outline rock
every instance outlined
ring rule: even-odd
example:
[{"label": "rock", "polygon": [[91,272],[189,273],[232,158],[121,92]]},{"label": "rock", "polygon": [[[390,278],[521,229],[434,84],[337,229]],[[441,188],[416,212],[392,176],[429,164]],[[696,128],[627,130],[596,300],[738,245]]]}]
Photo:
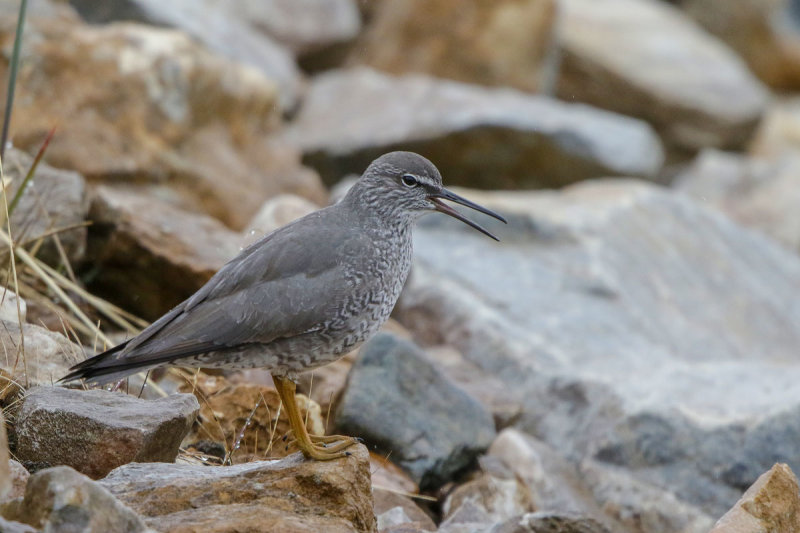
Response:
[{"label": "rock", "polygon": [[[8,478],[10,481],[10,490],[5,496],[6,501],[24,497],[25,489],[30,476],[29,472],[25,468],[22,464],[15,460],[9,458],[8,463],[9,467]],[[0,496],[0,502],[4,499]]]},{"label": "rock", "polygon": [[281,194],[266,201],[245,228],[243,242],[245,247],[255,242],[263,236],[299,218],[319,209],[318,205],[302,197],[290,194]]},{"label": "rock", "polygon": [[305,102],[284,138],[302,149],[305,162],[318,170],[328,185],[351,173],[360,174],[375,157],[388,151],[402,149],[418,152],[434,161],[449,183],[496,188],[555,186],[596,176],[612,174],[652,177],[659,171],[663,159],[660,143],[649,126],[643,122],[579,105],[565,104],[548,98],[502,89],[488,89],[417,75],[392,77],[363,68],[321,74],[312,82]]},{"label": "rock", "polygon": [[[677,192],[630,180],[602,180],[575,185],[561,192],[464,193],[469,199],[508,215],[509,225],[486,223],[503,241],[497,245],[449,217],[424,217],[415,233],[415,264],[394,314],[423,344],[451,344],[483,372],[506,383],[505,396],[524,405],[515,426],[539,438],[575,465],[587,458],[623,470],[642,482],[669,492],[709,516],[720,516],[759,475],[777,460],[800,463],[800,370],[796,356],[800,338],[800,257]],[[617,497],[609,492],[607,506]]]},{"label": "rock", "polygon": [[[185,446],[192,446],[200,450],[213,443],[224,452],[224,458],[238,462],[243,462],[288,455],[288,450],[283,440],[290,428],[285,409],[280,409],[281,402],[275,387],[245,382],[233,383],[221,376],[210,376],[200,372],[191,383],[184,383],[179,389],[182,393],[194,393],[200,404],[200,411],[189,435],[184,441]],[[299,393],[296,398],[301,414],[311,434],[325,435],[325,425],[318,405]]]},{"label": "rock", "polygon": [[[127,23],[96,27],[38,19],[28,26],[27,50],[17,79],[18,93],[26,96],[16,100],[11,128],[14,144],[26,151],[37,150],[53,124],[69,125],[69,133],[56,134],[47,150],[46,160],[58,168],[76,170],[91,182],[131,182],[167,190],[180,199],[181,207],[207,213],[240,230],[268,197],[288,191],[320,202],[326,197],[317,177],[299,164],[299,152],[273,139],[281,120],[277,90],[273,82],[254,69],[212,54],[182,32]],[[16,14],[0,19],[0,45],[10,47],[16,21]],[[51,92],[54,86],[70,98],[54,99]]]},{"label": "rock", "polygon": [[491,444],[495,434],[491,416],[480,403],[447,379],[415,344],[382,332],[365,344],[351,370],[335,416],[335,426],[345,433],[362,437],[382,451],[391,453],[391,459],[409,473],[422,489],[440,486],[470,465],[477,455]]},{"label": "rock", "polygon": [[153,401],[140,400],[132,396],[100,390],[73,390],[57,387],[39,387],[28,391],[15,423],[17,438],[16,456],[23,462],[47,463],[51,465],[67,465],[95,479],[102,477],[118,466],[131,462],[172,462],[177,455],[180,443],[189,430],[199,409],[197,402],[192,395],[175,395]]},{"label": "rock", "polygon": [[499,475],[495,472],[482,472],[475,478],[455,488],[447,497],[442,508],[443,516],[445,520],[454,514],[463,505],[467,502],[480,508],[493,523],[501,522],[534,510],[534,505],[530,492],[520,479],[513,475]]},{"label": "rock", "polygon": [[354,0],[240,0],[236,2],[230,2],[230,12],[271,37],[294,52],[300,58],[312,54],[319,54],[330,49],[350,42],[358,35],[361,25],[357,4]]},{"label": "rock", "polygon": [[658,131],[670,152],[677,156],[690,155],[702,147],[740,149],[752,134],[767,104],[767,91],[733,52],[715,38],[705,33],[674,7],[656,0],[559,0],[563,15],[562,42],[562,65],[557,94],[564,99],[575,100],[646,120]]},{"label": "rock", "polygon": [[419,492],[419,486],[402,469],[390,461],[389,457],[370,452],[371,474],[374,491],[381,491],[398,494],[415,494]]},{"label": "rock", "polygon": [[209,216],[181,210],[140,191],[102,186],[95,190],[90,216],[93,222],[89,237],[89,258],[96,273],[89,285],[92,292],[153,321],[190,296],[209,280],[223,265],[240,251],[240,236]]},{"label": "rock", "polygon": [[454,514],[440,524],[438,533],[482,533],[490,530],[493,526],[491,519],[482,509],[468,500],[464,505],[460,506]]},{"label": "rock", "polygon": [[0,320],[4,321],[22,323],[26,322],[27,310],[27,304],[25,300],[21,298],[10,289],[0,286]]},{"label": "rock", "polygon": [[748,151],[752,156],[774,159],[781,157],[788,151],[795,152],[800,151],[800,98],[790,97],[777,97],[772,100],[755,136],[750,145]]},{"label": "rock", "polygon": [[593,519],[556,513],[540,512],[535,512],[511,519],[500,525],[491,529],[491,533],[611,533],[612,531]]},{"label": "rock", "polygon": [[[44,236],[41,247],[37,251],[37,257],[52,265],[59,265],[63,260],[54,241],[57,237],[69,263],[73,265],[81,262],[85,254],[87,229],[85,225],[89,207],[89,202],[84,178],[76,172],[56,169],[42,162],[37,167],[34,176],[28,184],[13,211],[11,219],[13,236],[17,243],[32,243]],[[12,201],[33,163],[33,158],[19,149],[7,149],[3,163],[4,176],[11,180],[8,192],[9,203]]]},{"label": "rock", "polygon": [[91,533],[156,533],[146,527],[139,516],[112,496],[108,490],[96,482],[66,466],[60,466],[40,471],[30,477],[24,499],[14,518],[19,521],[43,531],[79,531]]},{"label": "rock", "polygon": [[413,531],[426,531],[435,532],[437,528],[433,520],[426,514],[409,498],[396,493],[383,490],[373,490],[374,506],[378,530],[382,533],[386,531],[404,531],[409,529]]},{"label": "rock", "polygon": [[704,150],[689,167],[676,178],[675,187],[701,203],[706,203],[719,209],[744,226],[756,229],[793,251],[800,252],[800,152],[790,152],[773,160],[766,160],[713,150]]},{"label": "rock", "polygon": [[780,0],[768,2],[753,2],[746,0],[736,0],[727,3],[723,10],[715,0],[681,0],[680,5],[684,12],[701,24],[704,28],[724,41],[742,57],[754,73],[771,86],[780,89],[796,89],[800,87],[800,32],[797,25],[800,20],[793,0]]},{"label": "rock", "polygon": [[775,464],[770,470],[761,475],[745,493],[732,509],[725,514],[715,525],[710,533],[759,533],[763,532],[786,533],[800,531],[800,496],[798,492],[798,480],[787,464]]},{"label": "rock", "polygon": [[13,321],[3,321],[0,328],[0,345],[3,351],[0,357],[0,403],[9,404],[20,390],[20,386],[27,387],[51,384],[65,375],[70,367],[86,358],[82,347],[72,342],[61,334],[32,324],[23,324],[22,329],[15,318]]},{"label": "rock", "polygon": [[289,533],[313,533],[322,531],[333,533],[376,532],[370,489],[368,451],[360,445],[351,449],[354,453],[351,457],[325,462],[305,461],[299,453],[278,461],[260,461],[226,467],[142,464],[128,464],[113,471],[101,483],[123,502],[142,515],[149,526],[164,533],[176,531],[279,531]]},{"label": "rock", "polygon": [[505,465],[524,485],[529,492],[534,510],[579,516],[594,520],[613,531],[621,531],[626,530],[623,525],[608,515],[597,505],[591,492],[581,478],[576,468],[542,441],[509,427],[501,432],[488,450],[488,457]]},{"label": "rock", "polygon": [[533,0],[515,1],[402,0],[377,3],[367,30],[352,51],[350,63],[363,64],[396,74],[415,72],[472,83],[494,86],[508,86],[530,92],[549,92],[555,80],[557,65],[555,38],[556,0]]},{"label": "rock", "polygon": [[10,521],[0,516],[0,530],[4,533],[37,533],[37,530],[30,526],[16,521]]},{"label": "rock", "polygon": [[249,4],[245,1],[233,2],[220,2],[212,0],[159,2],[154,0],[117,0],[101,4],[88,0],[70,0],[70,4],[75,7],[84,19],[93,23],[105,23],[113,21],[132,21],[177,28],[185,32],[211,50],[230,59],[256,68],[276,83],[279,89],[278,99],[283,110],[290,110],[296,105],[302,90],[303,80],[290,52],[255,27],[249,19],[252,15],[252,9],[245,11]]}]

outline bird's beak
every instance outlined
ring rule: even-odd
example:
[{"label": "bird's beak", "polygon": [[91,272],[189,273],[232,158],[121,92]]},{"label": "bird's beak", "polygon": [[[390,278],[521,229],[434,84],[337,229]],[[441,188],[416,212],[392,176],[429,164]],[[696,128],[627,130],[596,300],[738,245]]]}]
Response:
[{"label": "bird's beak", "polygon": [[434,205],[436,211],[443,213],[459,220],[495,240],[500,241],[497,237],[479,225],[466,218],[457,211],[441,201],[442,199],[454,202],[485,214],[503,222],[507,223],[506,219],[500,215],[488,209],[468,200],[445,189],[439,191],[428,195],[428,197]]}]

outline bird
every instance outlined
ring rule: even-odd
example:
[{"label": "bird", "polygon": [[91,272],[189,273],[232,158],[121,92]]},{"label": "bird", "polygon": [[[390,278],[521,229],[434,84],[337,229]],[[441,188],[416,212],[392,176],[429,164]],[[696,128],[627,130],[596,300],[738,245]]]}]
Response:
[{"label": "bird", "polygon": [[360,439],[338,435],[309,435],[295,402],[297,374],[335,361],[367,340],[386,322],[400,295],[412,265],[412,228],[417,219],[430,212],[444,213],[499,241],[497,237],[444,202],[451,201],[507,223],[505,218],[444,188],[439,170],[432,162],[417,153],[397,151],[376,158],[339,202],[306,215],[260,238],[222,267],[198,291],[129,340],[73,366],[60,381],[64,383],[81,379],[99,384],[117,381],[132,373],[164,366],[179,366],[213,368],[267,368],[289,419],[292,440],[308,459],[327,460],[349,455],[348,448]]}]

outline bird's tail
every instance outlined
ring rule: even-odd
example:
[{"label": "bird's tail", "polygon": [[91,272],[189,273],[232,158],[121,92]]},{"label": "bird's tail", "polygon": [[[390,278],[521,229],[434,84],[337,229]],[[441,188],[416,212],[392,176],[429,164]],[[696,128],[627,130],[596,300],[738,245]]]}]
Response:
[{"label": "bird's tail", "polygon": [[140,370],[154,366],[151,362],[133,362],[121,360],[114,356],[127,345],[129,340],[71,367],[69,373],[58,381],[61,383],[66,383],[80,379],[84,379],[92,383],[101,384],[116,381]]}]

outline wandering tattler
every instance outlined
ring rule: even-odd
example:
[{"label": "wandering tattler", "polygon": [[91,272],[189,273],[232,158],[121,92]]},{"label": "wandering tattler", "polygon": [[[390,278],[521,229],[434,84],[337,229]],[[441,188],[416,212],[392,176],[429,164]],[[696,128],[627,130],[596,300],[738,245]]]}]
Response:
[{"label": "wandering tattler", "polygon": [[220,269],[202,288],[133,338],[75,366],[62,382],[84,378],[95,383],[112,381],[141,370],[167,365],[238,368],[264,367],[269,370],[288,416],[296,444],[307,457],[323,460],[344,456],[346,448],[357,441],[349,436],[309,436],[295,402],[296,374],[332,362],[372,336],[389,317],[409,272],[412,259],[411,227],[416,219],[432,210],[447,214],[496,239],[492,234],[445,204],[442,200],[455,202],[506,222],[503,217],[443,188],[440,172],[428,159],[410,152],[391,152],[376,159],[340,202],[305,216],[261,238]]}]

